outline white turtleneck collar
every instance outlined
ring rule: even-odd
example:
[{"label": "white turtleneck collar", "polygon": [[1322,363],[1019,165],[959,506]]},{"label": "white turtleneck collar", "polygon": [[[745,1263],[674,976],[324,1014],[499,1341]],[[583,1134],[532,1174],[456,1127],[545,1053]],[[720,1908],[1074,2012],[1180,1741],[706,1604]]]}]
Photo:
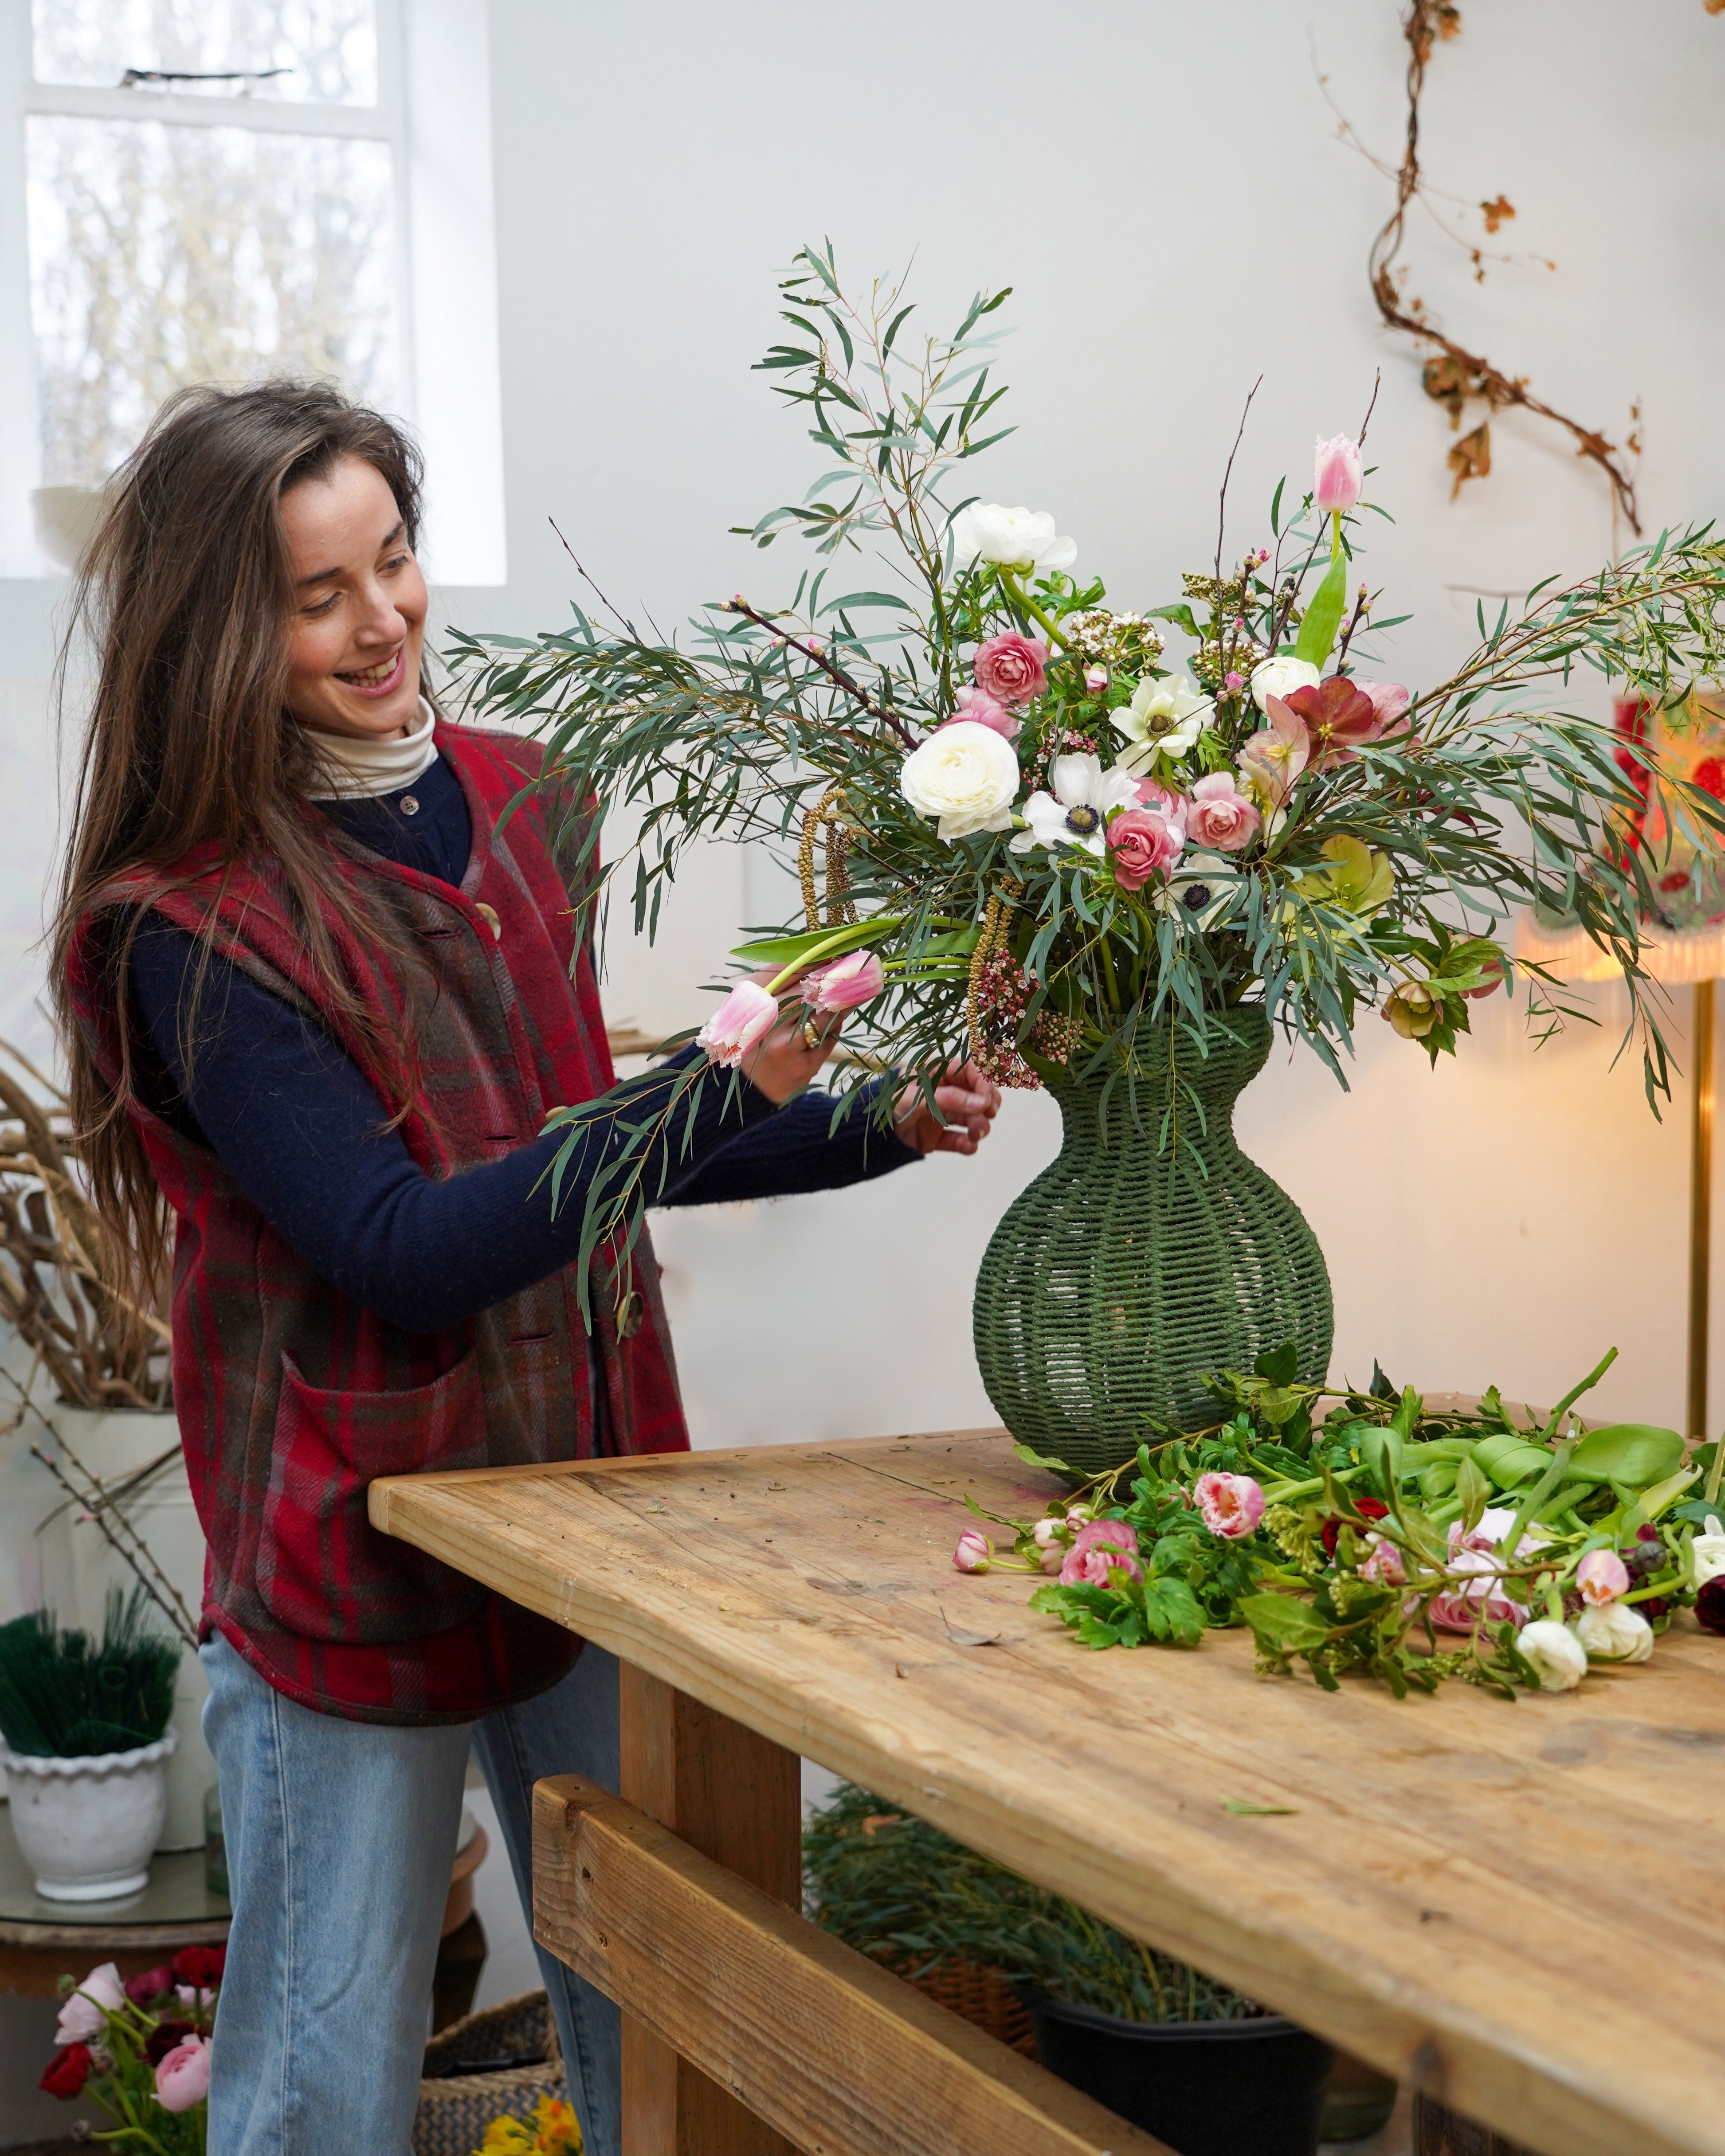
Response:
[{"label": "white turtleneck collar", "polygon": [[341,736],[306,729],[320,767],[305,793],[314,801],[367,798],[393,793],[415,782],[438,757],[434,736],[436,715],[423,696],[419,700],[420,724],[404,736],[386,739]]}]

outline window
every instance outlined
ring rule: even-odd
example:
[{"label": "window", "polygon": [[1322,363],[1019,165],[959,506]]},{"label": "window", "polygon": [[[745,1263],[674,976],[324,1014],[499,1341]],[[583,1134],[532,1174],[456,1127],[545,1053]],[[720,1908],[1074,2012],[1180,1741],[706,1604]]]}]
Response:
[{"label": "window", "polygon": [[[484,0],[0,0],[10,19],[12,97],[17,202],[0,204],[0,321],[25,297],[23,335],[0,329],[0,389],[23,381],[32,389],[0,423],[0,471],[29,473],[29,488],[91,490],[127,454],[163,396],[189,381],[239,382],[281,372],[334,377],[358,398],[409,418],[425,442],[429,474],[429,565],[442,583],[499,583],[504,575]],[[0,503],[0,573],[40,572],[20,562],[20,503]],[[438,323],[438,350],[415,352],[414,320]]]}]

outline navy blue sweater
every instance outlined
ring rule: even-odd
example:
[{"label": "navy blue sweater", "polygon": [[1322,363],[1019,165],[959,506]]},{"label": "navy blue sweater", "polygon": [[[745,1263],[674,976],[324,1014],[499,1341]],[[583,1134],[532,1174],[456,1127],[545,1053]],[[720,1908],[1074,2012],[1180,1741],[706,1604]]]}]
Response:
[{"label": "navy blue sweater", "polygon": [[[626,1140],[602,1118],[565,1177],[554,1215],[546,1174],[563,1135],[550,1132],[494,1161],[441,1180],[421,1172],[397,1132],[383,1130],[378,1098],[359,1069],[322,1029],[225,960],[213,962],[199,997],[190,1084],[182,1050],[182,1004],[195,971],[196,945],[190,936],[154,916],[134,941],[132,987],[160,1067],[152,1075],[153,1102],[178,1129],[213,1149],[267,1219],[323,1278],[395,1326],[426,1333],[459,1322],[570,1262],[578,1255],[588,1183]],[[685,1206],[840,1187],[888,1173],[921,1156],[854,1109],[834,1132],[832,1098],[811,1091],[778,1109],[747,1081],[711,1070],[699,1081],[692,1130],[685,1130],[686,1100],[649,1158],[642,1185],[655,1204]],[[458,886],[471,852],[467,802],[454,772],[440,759],[408,788],[387,796],[317,804],[352,836],[383,856]],[[654,1074],[650,1090],[667,1096],[700,1052],[691,1050]],[[642,1096],[632,1093],[629,1121],[638,1121]]]}]

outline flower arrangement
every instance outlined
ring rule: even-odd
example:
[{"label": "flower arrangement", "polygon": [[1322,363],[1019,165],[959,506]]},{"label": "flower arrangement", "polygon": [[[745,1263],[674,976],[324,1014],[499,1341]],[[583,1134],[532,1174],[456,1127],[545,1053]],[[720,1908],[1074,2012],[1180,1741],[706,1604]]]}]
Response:
[{"label": "flower arrangement", "polygon": [[[1623,971],[1653,1096],[1668,1085],[1666,1050],[1638,957],[1648,874],[1638,856],[1596,854],[1601,823],[1638,805],[1608,724],[1563,708],[1580,676],[1615,677],[1672,711],[1724,655],[1725,541],[1694,530],[1479,621],[1480,644],[1444,681],[1416,691],[1386,678],[1368,649],[1393,625],[1357,572],[1368,510],[1364,434],[1321,442],[1310,489],[1276,488],[1264,541],[1224,566],[1227,478],[1214,558],[1172,603],[1122,608],[1050,513],[980,501],[968,486],[971,462],[1004,438],[991,351],[1004,291],[976,298],[953,335],[913,338],[901,286],[847,294],[830,251],[808,248],[782,287],[789,336],[760,362],[809,429],[825,466],[805,496],[749,527],[762,548],[794,531],[816,550],[786,603],[759,608],[741,593],[703,610],[688,649],[587,614],[535,639],[459,635],[450,655],[472,711],[544,737],[548,786],[571,829],[588,800],[628,808],[639,834],[623,859],[593,870],[596,904],[626,874],[637,927],[651,933],[685,849],[703,834],[781,847],[798,869],[803,916],[733,954],[748,968],[698,1037],[713,1059],[732,1067],[785,1013],[852,1011],[860,1086],[871,1062],[932,1073],[967,1053],[1009,1085],[1106,1070],[1132,1109],[1146,1070],[1195,1056],[1245,1004],[1315,1050],[1339,1078],[1359,1018],[1372,1009],[1435,1060],[1468,1029],[1470,1003],[1523,977],[1530,1019],[1561,1019],[1553,983],[1507,957],[1499,932],[1522,903],[1575,916]],[[649,1196],[628,1169],[602,1178],[589,1203],[593,1241],[622,1226]],[[1678,812],[1713,855],[1725,809],[1701,788],[1677,786]],[[838,559],[877,545],[880,573],[860,588],[834,575]],[[612,1101],[560,1111],[569,1154]],[[1157,1142],[1179,1146],[1178,1098]]]},{"label": "flower arrangement", "polygon": [[567,2102],[547,2094],[540,2097],[531,2123],[506,2115],[489,2124],[480,2148],[473,2156],[582,2156],[583,2141],[575,2112]]},{"label": "flower arrangement", "polygon": [[962,1532],[952,1562],[964,1573],[1006,1567],[1048,1574],[1031,1604],[1063,1620],[1086,1646],[1197,1645],[1206,1629],[1249,1625],[1266,1674],[1304,1662],[1326,1690],[1351,1672],[1383,1679],[1399,1697],[1459,1677],[1513,1698],[1517,1687],[1571,1690],[1596,1666],[1645,1662],[1677,1609],[1692,1605],[1703,1628],[1725,1634],[1725,1531],[1719,1520],[1722,1445],[1703,1447],[1689,1460],[1676,1432],[1640,1424],[1588,1427],[1570,1411],[1615,1359],[1615,1350],[1541,1422],[1510,1412],[1494,1389],[1469,1410],[1429,1409],[1422,1395],[1381,1379],[1366,1394],[1297,1383],[1295,1349],[1263,1356],[1254,1375],[1221,1373],[1209,1380],[1219,1419],[1201,1430],[1163,1434],[1138,1447],[1136,1460],[1051,1503],[1040,1520],[1010,1522],[1011,1550],[1001,1551],[981,1527]]},{"label": "flower arrangement", "polygon": [[103,1964],[69,1991],[58,2020],[56,2052],[38,2085],[47,2092],[68,2102],[86,2093],[106,2112],[115,2127],[95,2138],[162,2156],[202,2156],[206,2148],[211,2035],[226,1953],[221,1947],[182,1948],[171,1962],[121,1982],[116,1964]]}]

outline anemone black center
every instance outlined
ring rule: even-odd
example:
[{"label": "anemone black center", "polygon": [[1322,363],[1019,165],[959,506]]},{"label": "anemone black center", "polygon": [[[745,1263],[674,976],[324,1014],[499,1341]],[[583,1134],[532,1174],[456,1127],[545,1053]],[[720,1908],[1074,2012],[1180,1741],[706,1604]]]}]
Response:
[{"label": "anemone black center", "polygon": [[1092,834],[1100,827],[1102,819],[1100,812],[1091,805],[1081,803],[1068,809],[1065,819],[1066,825],[1071,830],[1082,835]]}]

